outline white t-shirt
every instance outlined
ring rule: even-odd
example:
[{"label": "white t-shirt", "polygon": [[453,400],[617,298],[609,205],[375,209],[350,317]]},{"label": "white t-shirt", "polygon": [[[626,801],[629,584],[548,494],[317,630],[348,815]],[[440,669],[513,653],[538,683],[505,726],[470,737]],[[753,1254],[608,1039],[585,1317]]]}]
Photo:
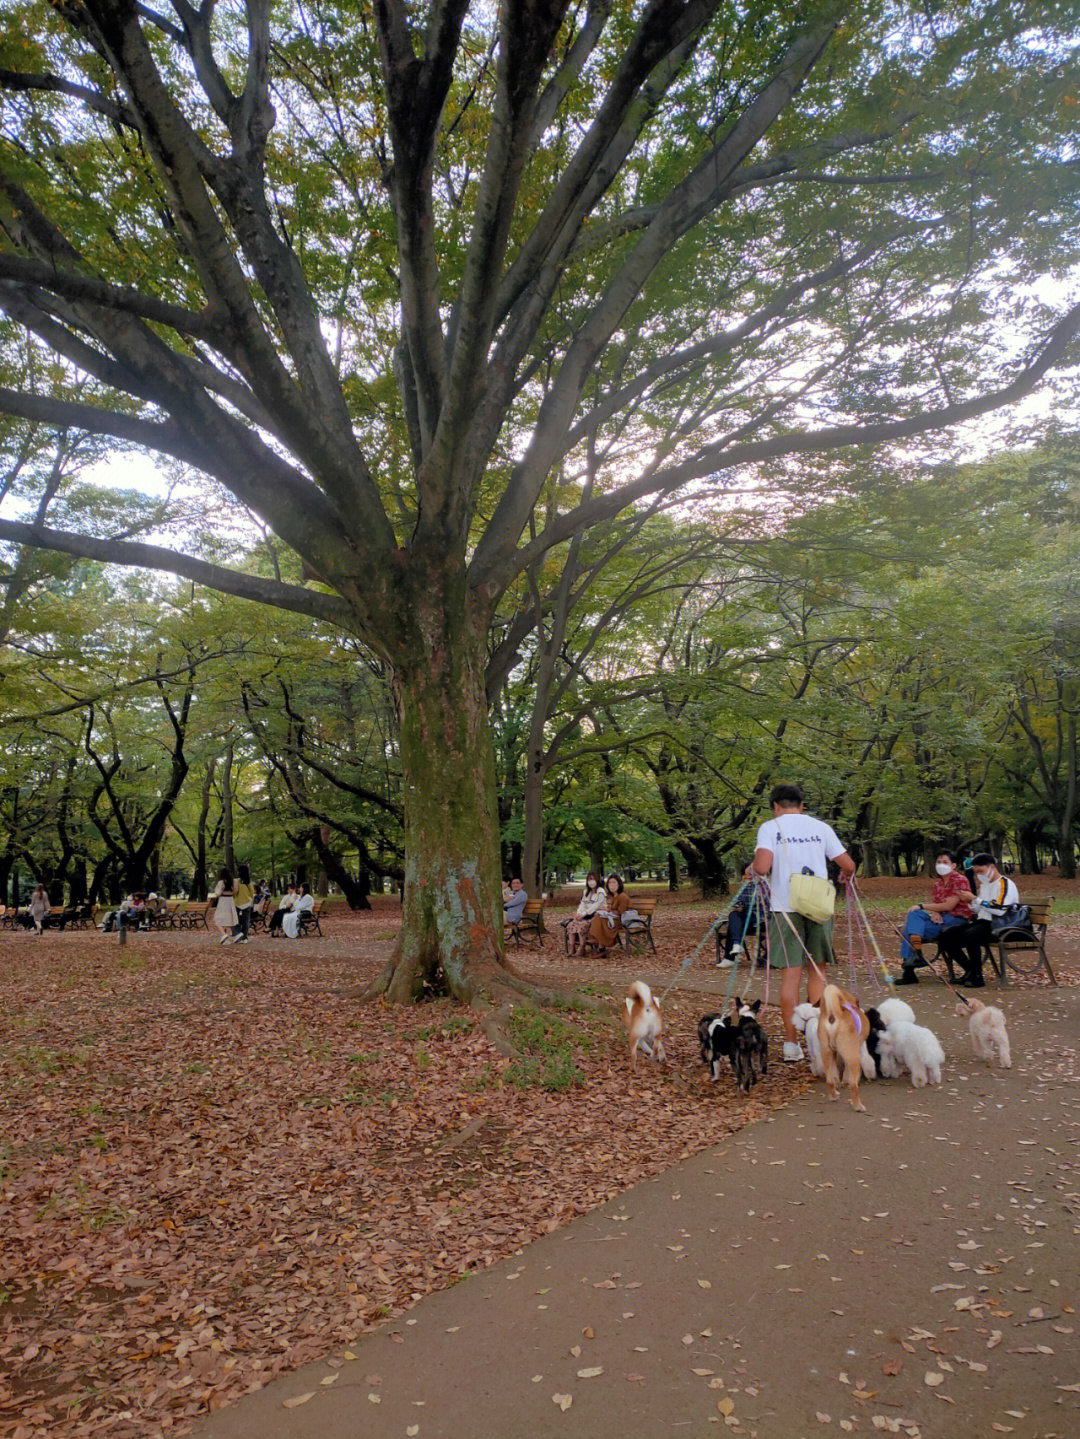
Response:
[{"label": "white t-shirt", "polygon": [[791,812],[769,819],[758,828],[756,848],[770,851],[774,857],[769,878],[771,907],[773,911],[789,912],[789,879],[807,867],[818,877],[827,877],[826,860],[835,859],[845,852],[845,847],[828,824],[807,814]]}]

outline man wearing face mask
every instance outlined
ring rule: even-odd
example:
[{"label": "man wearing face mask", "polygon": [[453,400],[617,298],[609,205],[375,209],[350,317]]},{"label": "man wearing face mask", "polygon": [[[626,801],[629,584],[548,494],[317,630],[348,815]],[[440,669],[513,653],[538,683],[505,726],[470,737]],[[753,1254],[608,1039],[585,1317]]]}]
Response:
[{"label": "man wearing face mask", "polygon": [[916,968],[927,963],[920,954],[923,942],[938,940],[945,930],[968,924],[974,917],[972,906],[974,897],[967,879],[957,867],[953,853],[942,849],[936,856],[935,869],[938,876],[933,885],[930,904],[917,906],[908,912],[903,926],[904,934],[901,943],[902,971],[897,984],[918,984]]},{"label": "man wearing face mask", "polygon": [[961,954],[966,956],[965,974],[958,984],[965,987],[983,987],[983,947],[990,939],[994,920],[1001,917],[1010,907],[1019,904],[1019,893],[1014,882],[1001,874],[990,854],[981,853],[974,856],[972,871],[978,886],[975,904],[975,918],[969,923],[943,935],[940,944],[941,951],[952,961],[962,963]]}]

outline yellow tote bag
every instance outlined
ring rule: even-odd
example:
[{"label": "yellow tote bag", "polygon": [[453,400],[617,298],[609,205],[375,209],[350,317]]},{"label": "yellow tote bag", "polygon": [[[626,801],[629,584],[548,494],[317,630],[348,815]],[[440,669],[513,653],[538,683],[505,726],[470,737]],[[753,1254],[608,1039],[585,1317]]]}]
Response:
[{"label": "yellow tote bag", "polygon": [[835,915],[835,889],[828,879],[811,874],[800,873],[791,876],[789,883],[789,903],[793,910],[816,923],[825,923]]}]

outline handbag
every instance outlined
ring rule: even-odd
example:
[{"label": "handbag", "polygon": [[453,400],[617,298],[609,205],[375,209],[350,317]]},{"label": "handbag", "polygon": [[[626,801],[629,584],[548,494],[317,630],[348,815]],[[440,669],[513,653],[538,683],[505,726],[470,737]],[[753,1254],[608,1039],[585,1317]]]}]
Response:
[{"label": "handbag", "polygon": [[792,875],[789,882],[789,903],[793,910],[814,923],[823,924],[833,917],[835,909],[835,888],[828,879],[815,875],[807,869],[800,873]]},{"label": "handbag", "polygon": [[998,936],[1010,931],[1031,929],[1030,916],[1030,907],[1025,904],[1017,903],[1007,907],[1001,915],[993,917],[991,921],[991,934]]}]

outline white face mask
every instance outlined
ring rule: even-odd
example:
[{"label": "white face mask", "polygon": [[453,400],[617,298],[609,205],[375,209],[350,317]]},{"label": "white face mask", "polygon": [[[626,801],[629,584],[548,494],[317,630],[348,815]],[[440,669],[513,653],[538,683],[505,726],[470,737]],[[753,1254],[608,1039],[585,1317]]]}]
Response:
[{"label": "white face mask", "polygon": [[936,873],[943,877],[951,873],[954,867],[950,862],[939,862],[935,865]]}]

